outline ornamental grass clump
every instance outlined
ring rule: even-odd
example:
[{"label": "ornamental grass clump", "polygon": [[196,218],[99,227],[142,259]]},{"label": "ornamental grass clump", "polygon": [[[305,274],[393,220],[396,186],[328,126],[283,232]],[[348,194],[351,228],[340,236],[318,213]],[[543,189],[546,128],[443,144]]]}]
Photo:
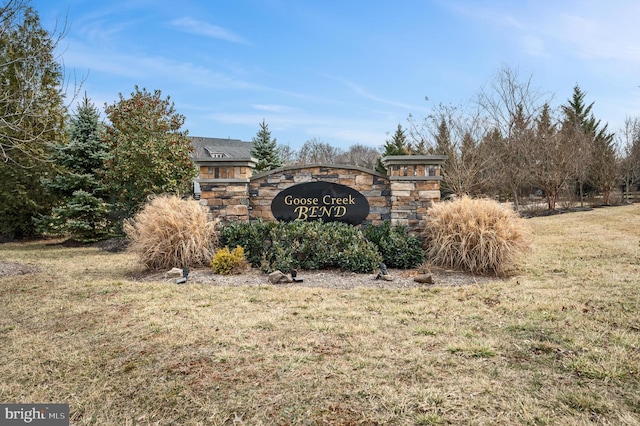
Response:
[{"label": "ornamental grass clump", "polygon": [[124,226],[125,233],[130,240],[129,250],[138,256],[139,263],[145,268],[151,270],[160,270],[175,267],[196,267],[209,265],[217,244],[216,222],[207,221],[207,213],[204,207],[194,200],[185,200],[173,195],[166,195],[154,198]]},{"label": "ornamental grass clump", "polygon": [[464,197],[455,201],[439,203],[430,208],[423,236],[428,261],[435,266],[458,269],[478,274],[486,275],[490,274],[505,275],[511,268],[515,267],[520,256],[530,249],[529,231],[523,219],[518,216],[516,212],[492,200]]}]

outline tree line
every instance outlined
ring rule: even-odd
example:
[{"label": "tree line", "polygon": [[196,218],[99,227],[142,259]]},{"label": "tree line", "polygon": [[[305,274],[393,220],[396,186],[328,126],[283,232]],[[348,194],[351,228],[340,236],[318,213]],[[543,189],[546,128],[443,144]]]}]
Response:
[{"label": "tree line", "polygon": [[345,150],[314,138],[306,141],[297,151],[288,145],[278,145],[276,139],[272,138],[267,123],[263,120],[256,136],[252,139],[253,145],[252,154],[258,161],[255,171],[261,171],[272,170],[285,165],[324,164],[344,164],[357,166],[370,169],[374,168],[381,155],[379,150],[373,147],[362,144],[354,144]]},{"label": "tree line", "polygon": [[[151,92],[136,86],[133,92],[104,107],[105,121],[86,93],[72,113],[65,103],[65,77],[60,58],[54,53],[66,29],[50,32],[42,28],[38,14],[26,0],[7,0],[0,8],[0,238],[21,238],[45,234],[70,236],[83,241],[96,240],[119,234],[125,221],[133,216],[151,195],[168,193],[189,194],[197,171],[189,156],[193,149],[186,130],[182,129],[186,117],[175,111],[174,104],[158,90]],[[640,180],[640,118],[628,118],[623,129],[616,135],[595,117],[583,91],[576,85],[573,96],[556,109],[532,87],[531,78],[523,80],[510,68],[502,68],[490,88],[482,89],[472,107],[438,105],[421,120],[409,115],[406,126],[399,125],[380,150],[360,143],[343,150],[316,139],[307,140],[298,150],[277,143],[263,120],[255,137],[253,154],[258,160],[257,171],[273,169],[285,165],[318,163],[349,164],[385,173],[381,157],[388,155],[438,154],[448,156],[443,168],[443,193],[494,196],[512,200],[517,207],[520,199],[533,191],[540,191],[546,198],[550,209],[554,208],[562,191],[570,189],[581,195],[592,190],[599,191],[607,204],[613,190],[622,183],[627,190]]]},{"label": "tree line", "polygon": [[137,87],[127,99],[120,93],[118,101],[104,107],[107,123],[101,121],[99,111],[85,94],[74,113],[69,114],[65,101],[65,81],[60,59],[55,56],[56,46],[64,34],[64,27],[57,33],[43,30],[38,14],[26,0],[8,0],[0,9],[0,239],[29,237],[43,234],[70,235],[81,241],[97,240],[121,233],[123,223],[153,194],[173,193],[188,194],[197,171],[190,158],[191,142],[183,128],[185,117],[177,113],[169,97],[163,98],[159,90],[152,92]]},{"label": "tree line", "polygon": [[401,123],[380,150],[356,144],[345,151],[314,139],[306,142],[298,152],[286,146],[272,146],[277,164],[338,163],[358,165],[386,173],[381,158],[388,155],[443,155],[447,157],[442,169],[443,180],[441,187],[444,196],[453,195],[487,196],[510,201],[519,209],[522,198],[540,193],[550,210],[555,209],[561,196],[578,199],[583,206],[585,194],[600,194],[604,205],[610,204],[613,192],[620,187],[626,201],[629,197],[629,191],[640,183],[640,117],[626,117],[623,128],[617,134],[609,130],[607,125],[596,118],[593,112],[594,102],[588,103],[585,92],[576,83],[571,97],[555,109],[542,93],[533,87],[532,78],[521,78],[517,70],[505,66],[499,70],[490,86],[482,89],[468,105],[458,106],[438,104],[423,118],[417,119],[410,115],[404,128]]},{"label": "tree line", "polygon": [[497,197],[511,200],[517,210],[523,197],[538,192],[545,198],[548,209],[554,210],[562,193],[576,194],[582,206],[586,191],[602,195],[602,204],[610,204],[612,192],[622,185],[627,193],[640,177],[640,134],[638,130],[639,119],[626,118],[626,130],[617,136],[608,129],[608,125],[597,119],[593,112],[594,102],[587,103],[586,94],[576,83],[571,97],[558,107],[552,107],[551,103],[533,87],[531,77],[521,79],[517,71],[506,67],[500,69],[491,86],[480,91],[469,109],[439,106],[421,122],[412,121],[408,132],[414,141],[414,151],[446,155],[447,159],[443,167],[443,191],[448,194]]}]

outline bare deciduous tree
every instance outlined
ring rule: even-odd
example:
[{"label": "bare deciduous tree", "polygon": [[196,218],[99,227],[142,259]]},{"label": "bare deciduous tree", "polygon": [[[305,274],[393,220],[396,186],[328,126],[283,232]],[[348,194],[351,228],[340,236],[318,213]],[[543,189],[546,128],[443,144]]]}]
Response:
[{"label": "bare deciduous tree", "polygon": [[552,116],[550,106],[546,103],[536,121],[535,132],[531,145],[531,149],[526,152],[529,157],[526,162],[530,168],[531,183],[544,192],[549,210],[554,210],[560,194],[572,175],[572,147],[569,139],[558,131],[558,125]]},{"label": "bare deciduous tree", "polygon": [[50,33],[41,27],[38,14],[23,0],[8,0],[0,9],[0,78],[2,82],[0,88],[0,159],[6,163],[26,167],[26,158],[41,161],[47,160],[45,145],[56,141],[52,134],[60,134],[66,108],[62,100],[64,96],[64,82],[62,68],[54,54],[66,30]]},{"label": "bare deciduous tree", "polygon": [[619,155],[620,163],[619,170],[621,179],[623,183],[623,198],[625,202],[629,202],[629,196],[630,188],[640,180],[640,117],[625,117],[624,128],[622,129],[618,138]]},{"label": "bare deciduous tree", "polygon": [[296,163],[299,164],[335,163],[338,158],[342,153],[341,149],[333,146],[325,142],[321,142],[315,138],[305,142],[298,152],[296,159]]},{"label": "bare deciduous tree", "polygon": [[479,195],[485,192],[489,186],[489,171],[492,166],[493,158],[487,150],[489,146],[486,142],[486,131],[480,118],[476,113],[465,113],[462,109],[440,104],[419,126],[411,126],[410,136],[424,142],[426,154],[444,155],[447,157],[442,167],[443,180],[441,188],[445,196],[449,194],[462,195]]},{"label": "bare deciduous tree", "polygon": [[595,118],[592,113],[593,102],[587,106],[585,102],[586,93],[582,91],[577,84],[573,91],[572,97],[567,100],[567,103],[561,106],[564,117],[561,130],[564,136],[570,139],[573,146],[573,150],[571,158],[573,163],[574,177],[578,184],[579,189],[580,205],[584,206],[584,185],[592,179],[592,173],[594,166],[594,162],[601,160],[595,156],[596,145],[596,141],[603,142],[613,136],[606,133],[606,126],[600,127],[600,121]]},{"label": "bare deciduous tree", "polygon": [[348,150],[339,155],[337,159],[338,163],[353,165],[369,169],[374,169],[377,161],[380,156],[379,151],[375,148],[360,144],[351,145]]},{"label": "bare deciduous tree", "polygon": [[527,173],[530,168],[524,161],[527,156],[523,155],[529,149],[533,133],[531,126],[534,120],[538,115],[543,105],[541,92],[533,87],[531,76],[525,79],[521,79],[518,71],[504,66],[498,72],[490,87],[481,89],[477,99],[477,104],[486,117],[487,128],[495,129],[501,134],[502,147],[495,146],[492,154],[500,159],[503,168],[502,179],[503,186],[509,188],[513,198],[514,208],[519,209],[519,194],[527,182],[529,177]]},{"label": "bare deciduous tree", "polygon": [[603,197],[603,204],[608,206],[611,202],[611,195],[616,186],[619,173],[617,168],[619,164],[613,140],[615,135],[607,132],[606,124],[599,133],[594,137],[593,144],[593,155],[590,164],[589,175],[591,184],[600,191]]},{"label": "bare deciduous tree", "polygon": [[278,144],[276,150],[278,156],[283,166],[290,165],[295,163],[296,156],[297,154],[295,150],[288,145]]}]

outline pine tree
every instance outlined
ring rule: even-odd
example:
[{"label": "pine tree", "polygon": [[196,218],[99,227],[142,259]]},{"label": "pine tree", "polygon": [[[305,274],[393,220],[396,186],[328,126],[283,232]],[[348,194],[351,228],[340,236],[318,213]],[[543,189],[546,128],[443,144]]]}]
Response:
[{"label": "pine tree", "polygon": [[278,152],[276,139],[271,140],[271,134],[264,119],[260,125],[260,129],[257,134],[252,140],[253,144],[253,148],[251,154],[258,162],[255,168],[257,172],[272,170],[281,167],[282,163]]},{"label": "pine tree", "polygon": [[563,135],[559,132],[556,124],[553,120],[549,104],[545,103],[535,123],[534,135],[531,142],[532,149],[526,152],[529,157],[526,162],[529,166],[533,185],[544,192],[549,210],[554,210],[561,191],[565,186],[571,175],[571,146]]},{"label": "pine tree", "polygon": [[103,199],[106,195],[106,188],[100,175],[103,170],[105,160],[108,154],[107,147],[101,139],[103,127],[99,118],[99,112],[85,95],[75,114],[70,120],[68,127],[68,135],[69,143],[65,146],[59,147],[55,156],[55,161],[64,171],[51,180],[44,180],[45,186],[62,201],[54,208],[51,215],[37,220],[41,231],[62,235],[67,235],[81,242],[96,241],[108,237],[111,233],[111,224],[108,216],[111,206]]},{"label": "pine tree", "polygon": [[56,62],[55,53],[56,42],[50,33],[42,28],[38,14],[23,2],[9,2],[0,9],[0,119],[0,234],[14,239],[37,234],[32,218],[48,213],[54,200],[41,183],[41,179],[56,173],[50,158],[54,147],[64,141],[64,119],[66,112],[62,94],[63,76],[61,66]]},{"label": "pine tree", "polygon": [[435,137],[435,146],[432,151],[436,155],[445,155],[446,157],[441,172],[443,176],[443,179],[441,183],[441,193],[443,198],[446,198],[455,192],[455,184],[452,184],[456,177],[455,175],[457,170],[456,166],[456,162],[458,155],[451,140],[451,134],[446,121],[443,117],[438,125]]},{"label": "pine tree", "polygon": [[504,139],[502,157],[504,168],[506,172],[504,186],[510,189],[515,210],[518,211],[520,207],[519,195],[522,190],[531,180],[529,165],[527,164],[528,154],[531,150],[531,142],[534,133],[532,120],[526,112],[522,104],[518,104],[510,124],[509,137]]},{"label": "pine tree", "polygon": [[[405,132],[400,123],[397,128],[392,138],[386,141],[382,148],[382,157],[398,155],[410,155],[410,150]],[[376,166],[376,171],[387,174],[387,171],[382,162],[382,158],[378,158]]]},{"label": "pine tree", "polygon": [[436,145],[433,152],[437,155],[451,155],[453,149],[453,145],[451,139],[451,134],[448,126],[446,120],[442,118],[437,128],[435,139]]},{"label": "pine tree", "polygon": [[608,133],[607,125],[602,126],[601,121],[596,119],[592,113],[593,103],[586,105],[585,100],[586,94],[576,84],[572,96],[562,108],[565,117],[562,124],[562,131],[566,138],[572,141],[574,146],[572,158],[574,173],[573,173],[578,185],[581,207],[584,203],[584,190],[585,184],[592,184],[603,192],[607,202],[612,186],[612,175],[616,174],[615,163],[615,151],[612,144],[613,134]]}]

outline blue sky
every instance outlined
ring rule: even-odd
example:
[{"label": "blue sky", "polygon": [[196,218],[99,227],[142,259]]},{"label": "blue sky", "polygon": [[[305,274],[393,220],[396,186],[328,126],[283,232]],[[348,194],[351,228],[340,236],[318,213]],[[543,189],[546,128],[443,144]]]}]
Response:
[{"label": "blue sky", "polygon": [[357,143],[378,147],[411,115],[421,119],[438,103],[457,105],[471,102],[483,86],[489,86],[502,66],[517,70],[523,78],[532,77],[533,86],[546,93],[556,107],[568,100],[576,83],[587,93],[587,102],[595,102],[593,113],[613,130],[621,128],[626,116],[640,116],[640,32],[637,28],[640,6],[637,0],[515,0],[511,1],[455,0],[170,0],[32,0],[46,30],[67,19],[68,31],[59,50],[67,73],[85,79],[82,88],[99,109],[118,100],[119,92],[128,98],[136,85],[171,97],[177,111],[186,117],[185,127],[190,135],[252,140],[264,118],[277,142],[298,149],[306,140],[315,139],[344,149]]}]

